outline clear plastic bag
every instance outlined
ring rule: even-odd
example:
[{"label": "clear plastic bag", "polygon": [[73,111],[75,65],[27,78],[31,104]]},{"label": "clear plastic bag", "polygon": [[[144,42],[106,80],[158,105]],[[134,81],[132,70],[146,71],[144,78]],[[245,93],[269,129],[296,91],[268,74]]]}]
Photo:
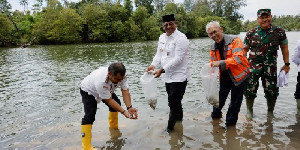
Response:
[{"label": "clear plastic bag", "polygon": [[157,100],[157,90],[158,92],[157,84],[157,80],[158,79],[154,78],[153,72],[145,72],[140,78],[141,83],[143,92],[146,100],[152,109],[154,109],[156,108]]},{"label": "clear plastic bag", "polygon": [[218,108],[219,106],[219,90],[217,85],[217,81],[219,72],[219,68],[217,67],[212,67],[211,68],[210,63],[208,63],[203,66],[200,72],[200,73],[202,80],[202,84],[205,94],[206,98],[208,102],[209,103],[214,106]]}]

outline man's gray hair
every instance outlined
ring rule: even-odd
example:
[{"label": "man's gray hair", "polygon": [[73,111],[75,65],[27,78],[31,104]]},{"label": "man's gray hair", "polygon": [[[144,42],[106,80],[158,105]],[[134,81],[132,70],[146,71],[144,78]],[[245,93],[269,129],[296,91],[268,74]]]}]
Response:
[{"label": "man's gray hair", "polygon": [[213,26],[215,26],[219,28],[220,28],[220,26],[219,22],[215,21],[213,21],[209,22],[206,26],[206,32],[208,32],[208,29]]}]

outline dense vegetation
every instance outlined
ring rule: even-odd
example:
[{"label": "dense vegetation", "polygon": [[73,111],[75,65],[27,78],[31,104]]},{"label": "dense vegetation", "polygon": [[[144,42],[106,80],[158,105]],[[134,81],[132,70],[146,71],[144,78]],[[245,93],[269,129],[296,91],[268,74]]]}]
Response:
[{"label": "dense vegetation", "polygon": [[[236,34],[243,30],[247,29],[255,23],[247,21],[243,27],[242,22],[243,16],[237,11],[246,5],[246,0],[184,0],[184,4],[175,4],[173,0],[83,0],[79,2],[70,2],[67,0],[36,0],[32,10],[26,10],[28,4],[28,0],[19,0],[20,4],[24,7],[24,11],[11,11],[11,5],[5,0],[0,0],[0,46],[20,45],[31,44],[63,44],[87,42],[122,42],[133,41],[156,40],[163,31],[161,21],[161,17],[166,14],[174,13],[176,18],[179,23],[178,28],[190,38],[196,38],[206,36],[205,27],[208,22],[215,20],[219,21],[222,25],[226,33]],[[292,18],[291,29],[299,29],[299,22],[297,22]]]}]

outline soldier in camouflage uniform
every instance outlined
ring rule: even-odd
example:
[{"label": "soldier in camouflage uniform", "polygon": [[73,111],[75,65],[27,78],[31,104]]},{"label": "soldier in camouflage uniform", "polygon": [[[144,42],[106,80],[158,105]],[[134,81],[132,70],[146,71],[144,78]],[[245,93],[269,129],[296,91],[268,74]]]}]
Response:
[{"label": "soldier in camouflage uniform", "polygon": [[289,58],[288,41],[285,32],[281,27],[271,25],[272,20],[271,9],[259,9],[257,12],[257,19],[259,26],[248,31],[245,38],[244,43],[244,49],[247,53],[250,49],[249,58],[251,75],[248,80],[246,90],[244,94],[246,98],[247,106],[247,118],[252,119],[253,117],[253,104],[256,97],[259,84],[259,78],[261,78],[268,107],[268,117],[274,118],[273,111],[275,106],[276,100],[279,94],[279,89],[280,88],[276,87],[277,81],[277,52],[280,46],[283,56],[283,60],[285,64],[281,69],[288,73],[290,69],[289,64]]}]

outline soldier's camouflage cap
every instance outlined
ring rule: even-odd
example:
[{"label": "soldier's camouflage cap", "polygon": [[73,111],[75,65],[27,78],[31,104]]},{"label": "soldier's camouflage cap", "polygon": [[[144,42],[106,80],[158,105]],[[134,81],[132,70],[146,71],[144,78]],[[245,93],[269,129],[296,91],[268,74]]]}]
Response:
[{"label": "soldier's camouflage cap", "polygon": [[257,16],[259,17],[263,14],[271,15],[271,9],[259,9],[257,12]]}]

